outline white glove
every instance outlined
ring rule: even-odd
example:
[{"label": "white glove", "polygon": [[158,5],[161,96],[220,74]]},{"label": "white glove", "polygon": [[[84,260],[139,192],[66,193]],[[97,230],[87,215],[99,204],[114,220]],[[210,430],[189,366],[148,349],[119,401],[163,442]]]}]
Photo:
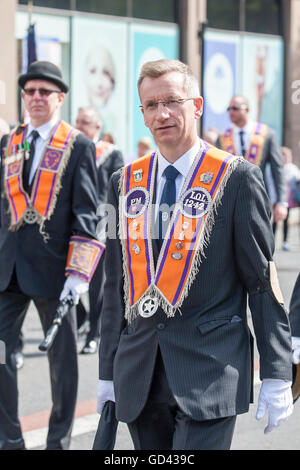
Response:
[{"label": "white glove", "polygon": [[97,390],[97,411],[100,415],[101,414],[104,406],[107,401],[111,401],[115,402],[115,397],[114,390],[113,381],[107,380],[99,380]]},{"label": "white glove", "polygon": [[293,411],[293,400],[291,388],[292,382],[276,379],[264,379],[261,386],[258,401],[256,417],[257,420],[263,419],[267,410],[269,413],[269,417],[268,424],[263,432],[266,434],[272,431],[274,427],[276,427],[286,421]]},{"label": "white glove", "polygon": [[76,276],[72,275],[71,275],[67,277],[67,278],[60,296],[60,300],[64,300],[63,299],[70,294],[71,294],[73,298],[74,304],[77,305],[79,301],[81,295],[87,292],[88,292],[89,287],[89,283]]},{"label": "white glove", "polygon": [[292,340],[293,358],[293,362],[294,364],[298,364],[300,361],[300,337],[293,337],[292,335]]}]

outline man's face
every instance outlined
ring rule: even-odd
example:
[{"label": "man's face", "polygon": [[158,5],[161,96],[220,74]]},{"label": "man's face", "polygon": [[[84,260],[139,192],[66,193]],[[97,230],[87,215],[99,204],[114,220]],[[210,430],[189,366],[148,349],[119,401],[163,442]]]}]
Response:
[{"label": "man's face", "polygon": [[[150,130],[156,143],[164,155],[164,149],[172,150],[176,151],[176,155],[181,155],[190,148],[194,144],[197,137],[197,120],[201,117],[203,101],[201,97],[195,97],[189,96],[184,86],[184,76],[179,72],[169,72],[158,78],[152,78],[146,77],[142,82],[139,90],[145,124]],[[196,98],[187,101],[183,101],[190,98]]]},{"label": "man's face", "polygon": [[229,116],[230,120],[235,124],[238,126],[242,127],[247,123],[248,119],[248,114],[249,110],[247,105],[244,100],[240,97],[236,97],[231,100],[231,101],[228,108]]},{"label": "man's face", "polygon": [[[30,80],[26,82],[22,95],[25,107],[29,114],[32,122],[37,127],[51,120],[55,114],[62,105],[65,97],[65,95],[56,84],[48,81],[35,79],[36,80]],[[54,90],[54,92],[49,94],[49,96],[38,90]],[[34,94],[26,94],[26,91],[32,93],[34,89]]]},{"label": "man's face", "polygon": [[89,138],[92,140],[94,140],[98,138],[101,128],[101,126],[94,123],[91,115],[88,111],[80,110],[78,113],[76,120],[76,128],[78,129]]}]

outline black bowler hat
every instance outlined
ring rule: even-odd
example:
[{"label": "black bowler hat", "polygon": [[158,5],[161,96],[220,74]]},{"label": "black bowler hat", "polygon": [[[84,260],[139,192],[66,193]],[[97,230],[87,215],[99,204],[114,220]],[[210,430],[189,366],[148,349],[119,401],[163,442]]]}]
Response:
[{"label": "black bowler hat", "polygon": [[62,76],[61,70],[54,64],[50,62],[46,61],[36,61],[31,63],[28,68],[27,73],[20,75],[18,82],[21,88],[23,89],[27,81],[36,79],[40,79],[49,81],[55,83],[63,92],[67,93],[69,89],[68,85],[64,83]]}]

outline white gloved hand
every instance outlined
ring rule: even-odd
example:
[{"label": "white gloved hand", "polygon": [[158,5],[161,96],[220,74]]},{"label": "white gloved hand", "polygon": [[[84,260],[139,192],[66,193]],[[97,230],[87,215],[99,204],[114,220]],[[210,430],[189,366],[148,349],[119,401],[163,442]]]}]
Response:
[{"label": "white gloved hand", "polygon": [[107,401],[111,401],[115,402],[115,397],[114,390],[113,381],[107,380],[99,380],[97,390],[97,411],[100,415],[101,414],[104,406]]},{"label": "white gloved hand", "polygon": [[300,361],[300,337],[296,337],[292,336],[292,340],[293,358],[293,362],[294,364],[298,364]]},{"label": "white gloved hand", "polygon": [[62,300],[71,293],[75,305],[77,305],[79,301],[81,295],[87,292],[88,292],[89,287],[89,283],[76,276],[72,275],[71,275],[67,277],[67,278],[60,296],[60,300]]},{"label": "white gloved hand", "polygon": [[263,432],[266,434],[272,431],[274,427],[276,427],[286,421],[293,411],[293,400],[291,387],[292,383],[291,381],[287,381],[276,379],[264,379],[261,386],[258,401],[256,417],[257,420],[263,419],[267,410],[269,414],[268,424]]}]

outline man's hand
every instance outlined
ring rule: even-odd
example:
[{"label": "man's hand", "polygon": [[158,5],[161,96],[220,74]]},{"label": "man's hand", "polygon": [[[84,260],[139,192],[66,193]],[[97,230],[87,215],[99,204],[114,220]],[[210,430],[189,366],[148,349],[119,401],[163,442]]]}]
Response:
[{"label": "man's hand", "polygon": [[99,380],[97,390],[97,411],[100,415],[101,414],[104,406],[107,401],[111,401],[115,402],[115,397],[114,390],[113,381],[107,380]]},{"label": "man's hand", "polygon": [[83,280],[76,276],[71,275],[67,277],[67,278],[60,296],[60,300],[63,300],[67,295],[71,294],[75,305],[77,305],[79,301],[81,295],[87,292],[89,288],[89,284],[88,282]]},{"label": "man's hand", "polygon": [[264,379],[261,386],[258,401],[258,406],[256,415],[256,419],[259,420],[265,416],[267,410],[269,413],[269,417],[268,424],[263,432],[266,434],[272,431],[274,427],[276,427],[286,421],[293,411],[293,400],[291,387],[292,383],[291,381],[287,381],[275,379]]},{"label": "man's hand", "polygon": [[298,364],[300,361],[300,337],[292,337],[292,341],[293,357],[293,362],[294,364]]},{"label": "man's hand", "polygon": [[275,204],[273,212],[274,222],[282,221],[286,219],[287,215],[287,207],[282,203],[277,203],[279,204]]}]

